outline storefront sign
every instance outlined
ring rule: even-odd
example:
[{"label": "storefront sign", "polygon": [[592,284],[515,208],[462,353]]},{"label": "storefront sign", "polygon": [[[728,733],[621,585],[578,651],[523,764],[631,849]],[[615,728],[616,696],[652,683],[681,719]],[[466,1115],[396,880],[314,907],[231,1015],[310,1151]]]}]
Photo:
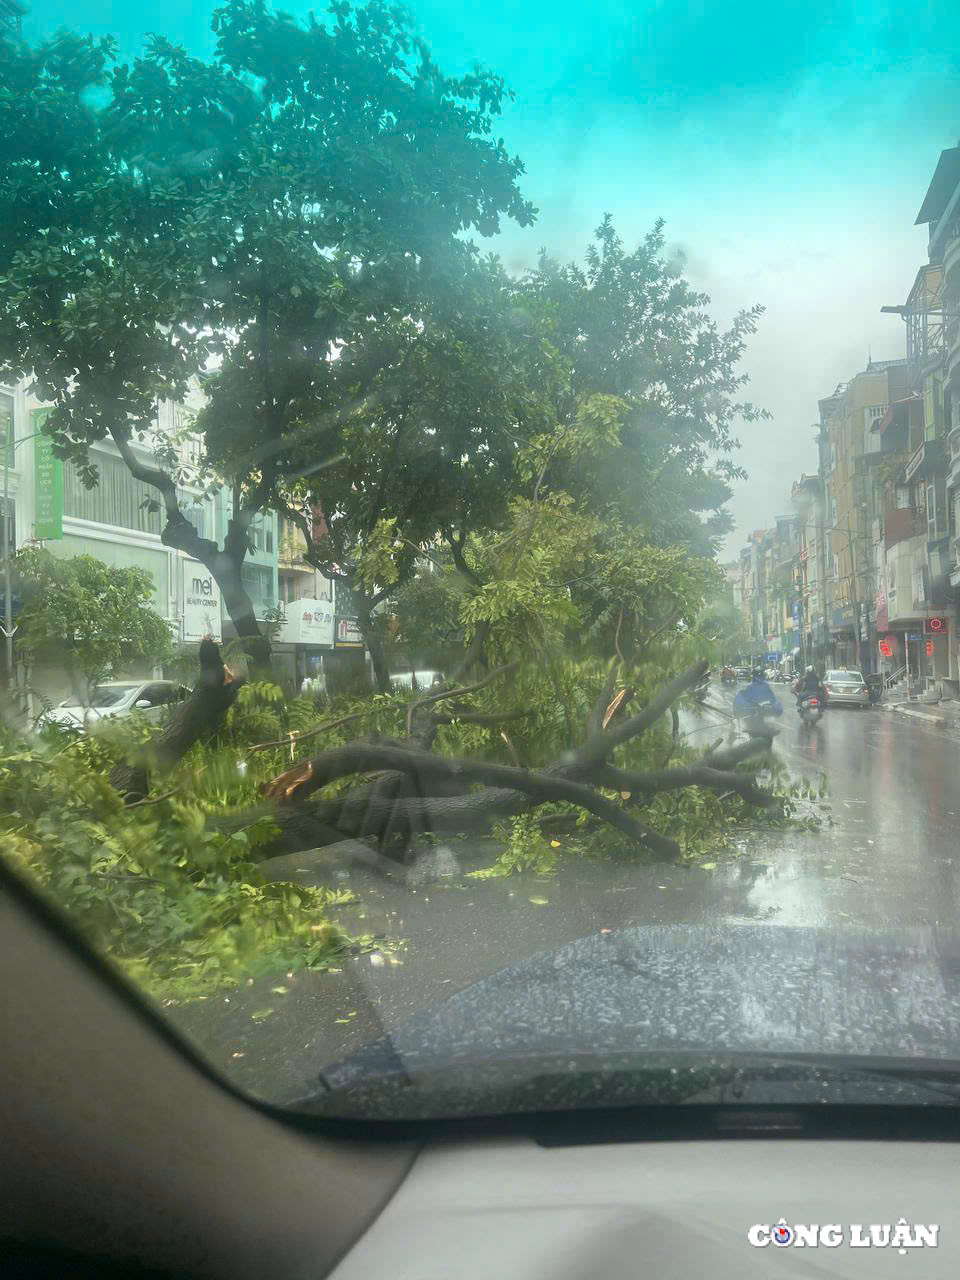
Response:
[{"label": "storefront sign", "polygon": [[53,454],[53,441],[50,436],[42,434],[42,427],[52,409],[36,409],[31,412],[32,429],[35,434],[34,445],[35,513],[34,536],[37,540],[59,540],[63,538],[64,484],[63,479],[63,462]]},{"label": "storefront sign", "polygon": [[342,648],[363,648],[363,638],[355,618],[339,617],[336,620],[336,634],[335,647]]},{"label": "storefront sign", "polygon": [[335,623],[332,603],[311,598],[304,598],[299,600],[289,602],[285,607],[285,620],[278,633],[277,640],[286,643],[332,648],[334,641],[334,629]]},{"label": "storefront sign", "polygon": [[181,564],[183,599],[182,622],[182,640],[186,643],[197,642],[208,636],[218,643],[222,640],[221,621],[221,597],[219,587],[211,572],[196,560],[182,559]]}]

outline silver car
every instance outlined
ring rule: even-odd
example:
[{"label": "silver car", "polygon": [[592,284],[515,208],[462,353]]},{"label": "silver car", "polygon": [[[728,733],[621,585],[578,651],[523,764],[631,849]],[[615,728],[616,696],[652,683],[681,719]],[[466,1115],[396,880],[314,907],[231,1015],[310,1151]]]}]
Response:
[{"label": "silver car", "polygon": [[824,686],[827,696],[826,704],[827,708],[837,705],[850,705],[860,707],[870,707],[871,701],[868,686],[861,672],[857,670],[839,669],[828,671],[824,678]]}]

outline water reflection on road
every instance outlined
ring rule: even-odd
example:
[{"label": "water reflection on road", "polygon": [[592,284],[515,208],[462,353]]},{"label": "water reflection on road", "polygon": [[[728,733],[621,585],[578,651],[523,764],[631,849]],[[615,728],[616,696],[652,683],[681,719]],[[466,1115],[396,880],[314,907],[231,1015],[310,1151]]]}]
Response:
[{"label": "water reflection on road", "polygon": [[[743,917],[790,925],[861,924],[877,927],[951,923],[957,916],[960,862],[957,837],[960,810],[959,745],[943,730],[920,725],[882,710],[832,709],[814,729],[802,727],[788,704],[775,750],[794,776],[817,780],[822,770],[827,779],[830,824],[815,834],[790,831],[751,836],[744,852],[765,865],[746,893]],[[719,873],[735,875],[733,867]]]},{"label": "water reflection on road", "polygon": [[[960,746],[943,732],[881,710],[829,711],[817,728],[802,728],[788,697],[775,750],[794,778],[828,779],[827,824],[819,831],[760,829],[740,834],[735,848],[717,850],[699,863],[652,863],[646,860],[570,860],[555,877],[518,876],[477,882],[458,874],[440,882],[386,879],[363,865],[335,867],[301,853],[272,869],[275,875],[352,889],[358,901],[343,912],[342,922],[349,931],[407,939],[399,955],[357,955],[335,973],[293,975],[284,981],[288,992],[279,1005],[268,981],[175,1015],[183,1030],[242,1086],[277,1100],[285,1081],[297,1097],[310,1073],[487,975],[585,936],[637,925],[707,925],[720,931],[741,925],[797,926],[890,933],[952,925],[958,914],[957,818],[960,813],[956,763]],[[685,713],[681,726],[689,741],[706,747],[732,726],[722,713],[726,691],[714,691],[719,710]],[[455,846],[461,872],[488,864],[496,853],[488,840]],[[276,1012],[262,1026],[251,1014],[267,1004]]]}]

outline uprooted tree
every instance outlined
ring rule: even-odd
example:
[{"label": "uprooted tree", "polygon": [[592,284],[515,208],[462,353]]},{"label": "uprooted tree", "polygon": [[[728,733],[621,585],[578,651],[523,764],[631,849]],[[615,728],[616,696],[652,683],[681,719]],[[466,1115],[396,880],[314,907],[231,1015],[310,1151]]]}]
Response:
[{"label": "uprooted tree", "polygon": [[[414,388],[405,375],[388,379],[370,431],[357,427],[356,452],[342,465],[352,499],[329,512],[332,526],[353,529],[354,574],[369,597],[414,594],[430,578],[430,614],[397,604],[398,640],[422,649],[431,626],[442,627],[450,659],[448,685],[412,701],[388,742],[361,738],[295,763],[265,787],[280,834],[261,848],[265,854],[359,841],[387,858],[404,859],[426,833],[467,832],[544,805],[566,807],[661,853],[678,849],[661,796],[707,791],[762,806],[771,800],[737,765],[754,747],[692,755],[679,739],[676,704],[704,670],[711,643],[696,624],[723,580],[712,553],[715,531],[694,512],[722,504],[729,467],[711,471],[710,457],[729,446],[730,397],[743,381],[734,371],[752,315],[727,336],[719,335],[658,251],[659,232],[627,263],[609,224],[604,223],[591,283],[573,272],[552,281],[573,308],[579,294],[590,348],[613,341],[610,312],[623,314],[617,360],[564,361],[550,343],[538,392],[503,450],[491,431],[487,447],[470,454],[474,412],[468,407],[458,448],[444,458],[444,436],[402,412]],[[397,468],[397,488],[413,509],[426,492],[431,496],[422,533],[435,528],[434,539],[417,544],[380,503],[391,502],[392,465]],[[440,414],[450,389],[425,386],[426,424]],[[416,369],[416,348],[437,331],[406,332],[402,346]],[[565,313],[533,292],[523,312],[535,332],[537,308]],[[649,505],[630,505],[631,484],[642,497],[652,488],[648,469],[657,475]],[[646,289],[646,328],[630,327]],[[324,553],[325,534],[308,545],[315,563]],[[422,447],[423,458],[402,453],[408,437]],[[450,382],[482,376],[461,367]],[[491,271],[495,294],[508,287]],[[451,331],[441,326],[438,341],[446,347]]]},{"label": "uprooted tree", "polygon": [[[692,755],[665,726],[666,718],[706,670],[705,642],[690,625],[719,579],[715,562],[684,550],[651,546],[611,514],[601,520],[550,481],[552,469],[562,473],[581,456],[599,462],[622,448],[615,426],[616,405],[588,401],[573,424],[536,437],[516,454],[515,494],[499,533],[468,538],[460,553],[471,588],[456,595],[463,645],[460,663],[445,686],[415,697],[402,707],[403,722],[390,739],[359,738],[295,762],[264,785],[264,798],[273,808],[243,818],[270,816],[278,834],[260,846],[261,857],[333,845],[402,862],[417,850],[423,835],[476,832],[497,821],[548,805],[582,814],[661,856],[679,852],[679,841],[656,823],[658,797],[698,789],[765,808],[776,799],[739,766],[763,749],[754,742]],[[290,734],[291,752],[300,747],[300,735]],[[323,723],[309,733],[322,743]],[[482,666],[493,667],[484,675],[468,676]]]},{"label": "uprooted tree", "polygon": [[[264,855],[301,850],[305,843],[330,846],[342,842],[368,841],[377,852],[402,860],[422,834],[461,833],[487,829],[493,821],[548,803],[563,803],[582,810],[622,833],[637,845],[662,856],[680,853],[678,841],[653,827],[639,811],[655,795],[694,786],[736,794],[750,804],[765,807],[774,802],[772,794],[758,786],[753,776],[734,767],[764,750],[764,743],[753,741],[704,753],[698,760],[656,770],[628,769],[611,762],[616,752],[650,730],[707,668],[706,661],[692,665],[632,716],[621,709],[627,704],[608,684],[584,728],[583,741],[540,769],[489,761],[436,755],[425,749],[439,726],[456,719],[462,723],[506,723],[512,713],[436,711],[441,702],[470,693],[470,687],[429,695],[411,706],[411,734],[399,742],[358,741],[323,753],[280,774],[264,790],[278,804],[274,816],[281,834],[264,847]],[[373,779],[334,798],[310,802],[316,792],[341,778],[373,773]]]}]

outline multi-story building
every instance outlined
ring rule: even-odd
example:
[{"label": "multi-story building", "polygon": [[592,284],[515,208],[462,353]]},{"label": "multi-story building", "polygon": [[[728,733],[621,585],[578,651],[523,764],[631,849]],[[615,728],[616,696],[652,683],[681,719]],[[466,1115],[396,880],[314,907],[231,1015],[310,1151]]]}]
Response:
[{"label": "multi-story building", "polygon": [[820,402],[819,443],[824,517],[822,552],[824,569],[822,601],[826,656],[831,665],[852,665],[868,673],[878,665],[876,602],[882,572],[881,523],[884,488],[877,482],[885,462],[883,437],[875,427],[884,418],[891,403],[902,398],[909,373],[906,359],[867,363],[867,367]]},{"label": "multi-story building", "polygon": [[899,314],[905,321],[910,375],[906,458],[894,486],[901,511],[909,510],[915,554],[909,568],[900,565],[898,590],[903,592],[907,570],[912,586],[911,624],[904,652],[905,664],[927,684],[946,683],[958,690],[957,606],[960,589],[960,548],[957,537],[960,496],[960,465],[953,465],[960,456],[960,413],[956,404],[960,394],[960,146],[942,152],[915,222],[929,227],[928,260],[920,269],[904,304],[882,309]]},{"label": "multi-story building", "polygon": [[[26,381],[17,386],[0,387],[0,438],[6,441],[3,482],[6,493],[7,548],[11,557],[18,547],[40,544],[60,558],[89,554],[111,566],[144,568],[152,577],[154,608],[169,624],[176,640],[187,647],[210,633],[218,640],[235,634],[222,605],[221,594],[212,575],[198,561],[161,542],[162,515],[155,490],[134,478],[111,442],[101,441],[91,448],[90,457],[99,472],[97,485],[87,489],[76,466],[54,458],[40,428],[49,408],[30,395]],[[225,488],[211,495],[198,479],[199,442],[188,429],[199,402],[197,393],[180,404],[164,403],[159,406],[155,429],[168,440],[175,440],[183,478],[177,491],[182,511],[202,536],[222,540],[232,508],[232,497]],[[251,530],[254,547],[243,575],[258,617],[263,617],[278,604],[275,517],[267,513]],[[55,672],[35,673],[35,684],[51,697],[67,689]],[[147,463],[155,461],[149,448],[135,441],[130,446]]]},{"label": "multi-story building", "polygon": [[823,515],[823,486],[819,475],[803,475],[793,484],[791,496],[796,512],[796,555],[793,575],[795,584],[794,617],[794,655],[800,664],[812,663],[822,670],[826,657],[826,630],[823,625],[824,605],[821,594],[823,590],[825,522]]},{"label": "multi-story building", "polygon": [[304,559],[307,545],[302,532],[294,522],[281,518],[278,527],[278,565],[280,605],[285,617],[274,642],[274,665],[282,671],[288,682],[299,688],[304,680],[327,674],[334,658],[336,630],[336,605],[333,581],[319,572]]}]

